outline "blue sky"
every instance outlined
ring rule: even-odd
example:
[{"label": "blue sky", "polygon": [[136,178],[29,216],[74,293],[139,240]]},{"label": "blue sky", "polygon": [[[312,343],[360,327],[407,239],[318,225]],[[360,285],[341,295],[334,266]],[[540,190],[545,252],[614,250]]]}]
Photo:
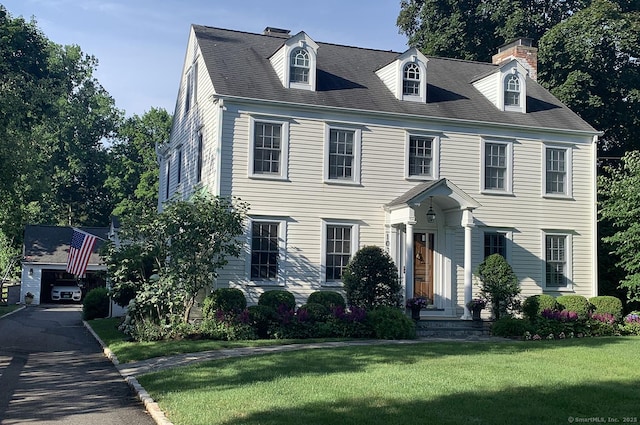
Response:
[{"label": "blue sky", "polygon": [[258,33],[268,26],[290,29],[293,34],[303,30],[316,41],[403,52],[406,48],[406,37],[398,34],[396,21],[400,8],[400,0],[332,0],[314,1],[292,0],[91,0],[0,0],[12,16],[34,17],[39,27],[50,40],[59,44],[78,44],[85,53],[95,56],[99,61],[96,77],[116,101],[116,107],[125,110],[127,115],[141,114],[153,107],[161,107],[173,113],[190,24],[198,24]]}]

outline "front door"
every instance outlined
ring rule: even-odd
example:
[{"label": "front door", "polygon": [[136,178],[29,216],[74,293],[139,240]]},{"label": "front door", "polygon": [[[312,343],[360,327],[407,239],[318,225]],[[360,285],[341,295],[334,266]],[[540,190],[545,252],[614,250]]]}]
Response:
[{"label": "front door", "polygon": [[414,265],[414,297],[422,296],[428,298],[432,305],[434,298],[434,242],[435,238],[433,233],[414,233],[414,252],[415,256]]}]

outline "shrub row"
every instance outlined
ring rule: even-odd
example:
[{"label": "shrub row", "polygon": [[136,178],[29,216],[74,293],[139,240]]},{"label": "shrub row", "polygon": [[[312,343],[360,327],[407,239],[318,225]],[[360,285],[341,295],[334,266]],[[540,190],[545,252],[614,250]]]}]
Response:
[{"label": "shrub row", "polygon": [[284,290],[273,290],[265,292],[258,298],[258,304],[248,307],[242,290],[231,288],[216,289],[204,300],[202,310],[204,319],[198,324],[172,324],[162,327],[149,322],[124,324],[134,339],[142,341],[172,338],[203,338],[221,340],[274,339],[337,338],[360,338],[405,339],[415,338],[415,325],[400,308],[380,306],[368,311],[358,307],[347,308],[345,301],[340,293],[333,291],[318,291],[310,294],[305,304],[296,309],[294,294]]},{"label": "shrub row", "polygon": [[549,295],[543,294],[529,297],[522,303],[523,319],[508,317],[497,320],[492,327],[492,334],[496,336],[524,338],[533,340],[595,336],[622,335],[620,334],[640,335],[640,316],[632,314],[622,317],[622,303],[618,298],[607,296],[599,296],[588,299],[579,295],[566,295],[555,298]]}]

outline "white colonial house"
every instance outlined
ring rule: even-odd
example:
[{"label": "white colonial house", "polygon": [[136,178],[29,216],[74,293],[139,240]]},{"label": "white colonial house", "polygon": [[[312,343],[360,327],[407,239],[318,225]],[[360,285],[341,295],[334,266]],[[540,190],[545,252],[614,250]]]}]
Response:
[{"label": "white colonial house", "polygon": [[288,31],[269,27],[260,34],[193,25],[190,33],[169,142],[158,149],[161,169],[159,207],[173,199],[186,199],[201,186],[218,196],[238,197],[250,204],[245,254],[222,269],[217,286],[241,288],[251,303],[264,291],[277,288],[293,292],[301,304],[313,290],[341,290],[341,274],[351,256],[361,247],[375,245],[386,248],[398,267],[406,297],[425,294],[433,303],[422,315],[470,318],[464,304],[475,295],[474,270],[487,255],[498,252],[505,256],[519,278],[523,295],[543,293],[597,295],[596,244],[596,144],[598,132],[536,83],[536,50],[527,39],[501,47],[492,64],[425,56],[415,47],[401,53],[317,42],[304,32],[291,36]]}]

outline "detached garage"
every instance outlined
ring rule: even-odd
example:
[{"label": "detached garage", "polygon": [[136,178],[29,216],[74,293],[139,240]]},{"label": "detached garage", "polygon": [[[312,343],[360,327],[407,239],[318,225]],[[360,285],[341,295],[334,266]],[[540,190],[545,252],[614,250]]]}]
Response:
[{"label": "detached garage", "polygon": [[[96,287],[105,287],[106,266],[102,262],[98,253],[104,241],[108,239],[109,227],[82,227],[81,230],[99,238],[93,248],[86,271],[82,277],[78,277],[66,272],[67,259],[73,231],[72,227],[34,225],[26,225],[24,239],[24,259],[22,263],[21,288],[21,301],[24,302],[25,294],[30,291],[34,296],[33,304],[56,302],[79,302],[78,295],[82,300],[88,291]],[[56,292],[52,299],[52,291]],[[76,286],[80,291],[79,295],[77,291]]]}]

